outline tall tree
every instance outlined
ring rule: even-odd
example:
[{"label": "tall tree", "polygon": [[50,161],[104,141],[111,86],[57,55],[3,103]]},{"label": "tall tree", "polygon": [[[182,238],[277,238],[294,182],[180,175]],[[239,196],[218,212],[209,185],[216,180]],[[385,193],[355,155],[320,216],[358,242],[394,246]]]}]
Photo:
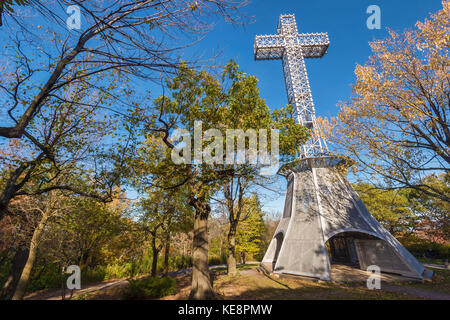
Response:
[{"label": "tall tree", "polygon": [[373,54],[365,66],[358,65],[355,71],[357,79],[353,89],[354,94],[351,102],[343,103],[337,118],[330,121],[322,121],[322,127],[340,152],[357,162],[359,169],[372,176],[371,181],[378,177],[378,186],[393,188],[413,188],[430,196],[449,202],[450,196],[433,186],[422,183],[424,176],[434,172],[448,172],[450,164],[450,133],[449,122],[450,88],[448,47],[450,46],[450,1],[444,0],[442,9],[423,22],[418,22],[415,30],[408,30],[400,34],[390,30],[388,39],[371,42]]},{"label": "tall tree", "polygon": [[[285,160],[291,160],[296,153],[298,147],[305,142],[308,136],[308,131],[303,127],[295,123],[292,106],[288,106],[272,112],[260,97],[256,79],[240,72],[235,64],[231,63],[227,66],[227,71],[233,80],[230,89],[231,94],[228,100],[228,107],[224,108],[220,126],[227,128],[238,128],[246,131],[265,129],[276,129],[280,131],[278,152],[280,157]],[[228,247],[228,275],[236,275],[236,234],[240,220],[247,218],[242,213],[244,202],[244,197],[249,195],[258,186],[262,188],[274,182],[274,176],[263,171],[265,166],[260,162],[254,163],[247,161],[242,164],[229,165],[225,160],[223,165],[215,164],[222,168],[231,169],[229,175],[222,188],[223,196],[221,202],[226,206],[229,225],[229,229],[227,237]],[[237,153],[233,157],[234,163],[239,163],[238,159],[241,155]],[[277,152],[270,148],[269,152]],[[248,161],[251,157],[247,153]],[[223,147],[227,147],[226,141]]]},{"label": "tall tree", "polygon": [[[31,192],[25,190],[31,175],[37,175],[36,168],[43,162],[58,168],[58,161],[64,161],[55,150],[62,137],[81,128],[91,130],[91,143],[102,130],[102,121],[98,118],[89,118],[90,123],[85,122],[58,132],[61,127],[54,124],[54,120],[69,119],[76,124],[75,113],[82,122],[88,109],[97,116],[112,117],[136,106],[139,102],[128,97],[134,92],[126,87],[126,78],[156,79],[163,72],[169,72],[178,66],[182,47],[195,43],[197,39],[210,30],[209,15],[224,16],[228,21],[236,22],[237,10],[245,2],[229,0],[205,1],[166,0],[156,1],[137,1],[126,3],[119,1],[86,1],[75,1],[84,19],[80,31],[69,30],[65,24],[59,24],[54,21],[63,21],[61,14],[66,14],[66,3],[58,0],[51,10],[37,1],[25,1],[32,7],[54,13],[53,18],[44,20],[46,26],[32,25],[32,19],[14,20],[3,28],[1,37],[5,44],[1,53],[9,58],[0,69],[0,93],[1,107],[7,116],[0,129],[0,136],[9,139],[20,139],[20,143],[31,146],[26,160],[11,165],[12,157],[6,159],[9,163],[5,165],[8,176],[1,185],[0,196],[0,220],[6,211],[9,202],[14,196]],[[104,190],[83,195],[95,197],[100,200],[109,200],[107,189],[116,184],[119,172],[112,173],[100,170],[93,175],[101,180],[98,188]],[[57,189],[68,190],[81,194],[85,193],[74,186],[48,184],[38,190],[32,190],[35,194]],[[79,144],[65,147],[67,151],[87,157],[81,139]],[[97,150],[91,153],[89,167],[97,169],[104,159],[93,159],[93,155],[102,153]],[[26,2],[14,1],[20,5]]]},{"label": "tall tree", "polygon": [[2,258],[1,263],[5,271],[4,266],[9,264],[9,273],[0,292],[0,299],[11,299],[19,281],[23,269],[27,261],[29,250],[29,244],[32,237],[34,228],[40,218],[39,213],[35,210],[27,210],[23,213],[23,207],[29,208],[36,204],[33,198],[23,196],[14,200],[11,206],[10,214],[3,219],[0,224],[0,246],[3,248],[1,254]]},{"label": "tall tree", "polygon": [[[220,15],[233,22],[236,10],[246,2],[227,0],[207,1],[145,0],[126,3],[119,1],[105,1],[101,2],[84,0],[75,2],[84,18],[81,32],[67,32],[66,26],[60,26],[66,34],[66,41],[55,41],[57,60],[46,69],[46,79],[41,86],[32,85],[37,89],[33,98],[22,102],[18,111],[17,95],[13,97],[9,109],[16,111],[16,116],[9,112],[11,126],[0,126],[0,136],[8,138],[20,138],[24,136],[28,126],[49,98],[57,96],[69,85],[82,79],[89,79],[93,80],[103,77],[107,71],[114,70],[138,76],[153,77],[160,72],[178,66],[179,58],[172,55],[179,48],[193,43],[211,28],[207,16]],[[33,80],[29,68],[24,70],[27,76],[17,79],[16,90],[24,87]],[[28,41],[29,46],[33,44],[24,32],[23,39],[11,38],[11,42],[19,42]],[[176,40],[186,39],[183,44],[165,40],[165,34]],[[35,46],[36,51],[44,47],[48,47],[48,43],[40,43]],[[61,7],[56,6],[52,10],[65,12],[65,7],[58,2]],[[86,72],[75,72],[84,64]],[[13,23],[9,28],[18,28],[21,26]],[[86,65],[86,57],[92,58]],[[148,35],[150,30],[154,36]]]},{"label": "tall tree", "polygon": [[254,258],[260,258],[261,254],[264,254],[264,237],[266,230],[264,219],[264,214],[262,210],[262,206],[256,194],[249,198],[245,198],[243,208],[245,218],[239,225],[237,232],[237,241],[236,248],[238,253],[242,253],[245,255],[249,254]]},{"label": "tall tree", "polygon": [[191,219],[191,212],[189,209],[183,189],[168,190],[151,188],[146,191],[150,193],[147,198],[141,200],[141,207],[143,211],[140,218],[140,222],[145,234],[147,234],[152,250],[152,264],[151,275],[155,277],[157,270],[157,265],[159,253],[164,249],[165,250],[164,271],[166,274],[168,270],[168,253],[170,249],[170,236],[174,231],[186,228],[186,225],[190,225]]},{"label": "tall tree", "polygon": [[[253,130],[266,129],[270,130],[266,141],[271,141],[271,129],[280,129],[280,154],[287,157],[296,154],[298,142],[304,141],[308,134],[306,129],[294,123],[291,106],[279,111],[271,112],[259,95],[256,78],[242,73],[234,62],[230,62],[225,68],[219,81],[204,71],[198,72],[183,66],[179,70],[177,76],[167,82],[167,89],[171,92],[156,99],[154,103],[158,113],[148,116],[145,130],[160,140],[163,146],[157,145],[160,156],[154,157],[158,152],[152,152],[149,160],[139,162],[140,167],[145,167],[150,178],[146,182],[167,189],[171,189],[186,186],[188,202],[194,209],[194,225],[193,276],[191,298],[201,299],[214,297],[209,275],[208,262],[208,236],[207,232],[208,218],[211,211],[210,201],[223,185],[244,172],[245,168],[247,181],[259,167],[236,165],[228,159],[230,152],[220,152],[227,148],[226,130],[231,129]],[[186,148],[181,149],[174,144],[179,141],[172,141],[171,134],[180,129],[193,133],[190,137],[182,139]],[[200,130],[210,136],[195,136]],[[142,112],[135,110],[134,116],[142,116]],[[270,154],[272,144],[268,143],[268,147],[266,151]],[[233,140],[231,145],[234,151],[237,141]],[[185,156],[181,162],[175,159],[181,155]],[[238,152],[231,152],[231,157],[236,157]],[[194,160],[200,155],[203,160]]]}]

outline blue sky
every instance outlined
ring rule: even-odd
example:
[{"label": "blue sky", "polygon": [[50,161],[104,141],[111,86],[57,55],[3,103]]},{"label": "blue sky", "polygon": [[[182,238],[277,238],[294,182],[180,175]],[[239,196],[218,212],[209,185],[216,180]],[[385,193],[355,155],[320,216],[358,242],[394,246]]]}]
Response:
[{"label": "blue sky", "polygon": [[[441,0],[393,0],[374,1],[358,0],[337,1],[329,0],[306,1],[278,0],[278,1],[260,0],[251,2],[244,10],[247,15],[255,17],[253,23],[242,28],[219,22],[216,27],[194,50],[208,56],[219,50],[223,50],[219,59],[224,64],[231,58],[235,59],[245,73],[255,75],[259,80],[259,88],[269,107],[278,108],[287,104],[286,92],[281,65],[281,61],[253,61],[253,44],[255,35],[268,34],[275,34],[279,14],[295,14],[299,33],[327,32],[330,39],[330,46],[326,55],[321,59],[307,59],[306,64],[317,115],[326,116],[334,116],[338,113],[337,102],[350,99],[351,93],[350,84],[354,82],[354,71],[356,64],[365,64],[370,54],[369,41],[387,37],[386,27],[398,31],[414,27],[415,23],[422,20],[442,8]],[[378,5],[381,10],[381,30],[369,30],[366,25],[366,21],[369,16],[366,12],[369,5]],[[284,196],[270,200],[266,200],[264,206],[266,211],[282,211],[284,203]]]}]

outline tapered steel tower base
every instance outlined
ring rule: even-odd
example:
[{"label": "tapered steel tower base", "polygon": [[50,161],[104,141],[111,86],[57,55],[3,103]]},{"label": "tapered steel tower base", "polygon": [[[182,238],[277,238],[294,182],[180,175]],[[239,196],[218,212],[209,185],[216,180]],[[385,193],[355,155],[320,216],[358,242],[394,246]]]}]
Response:
[{"label": "tapered steel tower base", "polygon": [[295,168],[281,168],[280,173],[286,176],[288,183],[284,210],[282,218],[262,262],[263,266],[272,272],[298,275],[317,278],[324,280],[330,280],[331,262],[340,258],[351,264],[364,269],[371,265],[376,265],[384,272],[390,272],[413,278],[421,279],[430,276],[424,266],[401,245],[397,240],[374,219],[350,184],[339,174],[334,165],[338,162],[332,158],[321,158],[312,159],[302,159]]}]

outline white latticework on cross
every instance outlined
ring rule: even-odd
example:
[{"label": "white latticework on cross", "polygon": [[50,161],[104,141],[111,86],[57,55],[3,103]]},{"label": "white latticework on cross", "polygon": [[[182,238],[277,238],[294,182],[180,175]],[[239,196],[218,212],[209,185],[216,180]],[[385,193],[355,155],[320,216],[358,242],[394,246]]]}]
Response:
[{"label": "white latticework on cross", "polygon": [[306,58],[320,58],[325,54],[329,45],[328,35],[324,33],[298,34],[296,21],[294,15],[281,15],[279,21],[276,35],[259,35],[255,37],[254,54],[256,60],[263,60],[282,59],[284,75],[285,79],[289,104],[295,106],[297,113],[297,122],[311,129],[311,137],[302,148],[301,157],[319,157],[324,155],[327,151],[327,147],[324,140],[320,136],[319,132],[316,125],[315,110],[304,60]]}]

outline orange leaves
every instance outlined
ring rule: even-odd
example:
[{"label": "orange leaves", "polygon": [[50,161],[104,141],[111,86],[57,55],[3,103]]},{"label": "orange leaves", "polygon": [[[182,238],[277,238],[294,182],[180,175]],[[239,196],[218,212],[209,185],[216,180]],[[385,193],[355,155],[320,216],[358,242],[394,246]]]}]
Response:
[{"label": "orange leaves", "polygon": [[326,140],[330,140],[328,139],[333,136],[333,132],[338,124],[338,120],[332,116],[329,120],[327,117],[322,118],[320,116],[316,118],[317,124],[317,128],[319,132],[320,136]]}]

